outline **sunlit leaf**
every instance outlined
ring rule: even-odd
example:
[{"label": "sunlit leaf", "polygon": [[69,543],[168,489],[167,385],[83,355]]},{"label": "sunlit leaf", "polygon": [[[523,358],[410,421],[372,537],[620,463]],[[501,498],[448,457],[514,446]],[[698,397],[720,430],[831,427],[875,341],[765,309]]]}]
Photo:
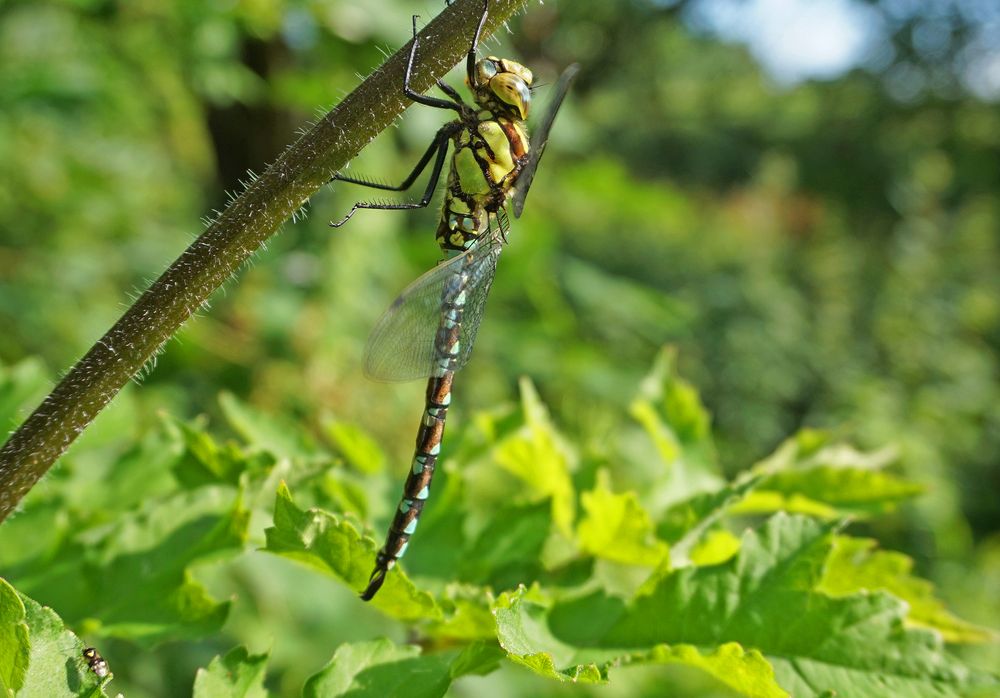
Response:
[{"label": "sunlit leaf", "polygon": [[[743,668],[754,679],[747,684],[729,687],[748,695],[832,695],[856,697],[878,695],[919,696],[961,696],[975,689],[1000,686],[996,678],[970,670],[944,653],[939,634],[903,627],[906,604],[886,594],[858,594],[835,599],[818,590],[833,543],[835,525],[777,515],[760,530],[746,533],[737,556],[720,565],[657,572],[634,600],[628,601],[598,593],[557,603],[520,594],[500,599],[496,607],[502,647],[519,660],[545,676],[568,675],[590,662],[599,668],[637,654],[637,649],[668,645],[683,656],[682,645],[699,648],[692,658],[723,651],[746,662]],[[737,678],[738,673],[709,669],[719,677]],[[761,655],[774,669],[773,678],[766,670]]]},{"label": "sunlit leaf", "polygon": [[837,536],[819,589],[831,596],[846,596],[862,591],[885,590],[910,604],[906,619],[909,625],[931,628],[939,631],[948,643],[978,643],[998,640],[997,633],[964,621],[948,611],[940,600],[935,597],[933,584],[912,575],[913,560],[901,553],[876,549],[877,544],[875,540]]},{"label": "sunlit leaf", "polygon": [[550,421],[547,411],[530,382],[525,379],[520,383],[524,424],[516,433],[503,439],[494,449],[494,458],[503,468],[525,482],[533,491],[538,499],[551,499],[553,520],[563,535],[570,538],[575,514],[575,497],[570,475],[573,462],[572,451]]},{"label": "sunlit leaf", "polygon": [[866,454],[844,444],[831,443],[825,433],[812,430],[805,430],[784,443],[769,457],[753,468],[762,478],[751,495],[732,509],[739,513],[766,513],[781,510],[832,519],[847,514],[862,516],[890,511],[899,503],[922,493],[924,488],[890,473],[884,469],[895,460],[895,452],[889,449]]},{"label": "sunlit leaf", "polygon": [[598,472],[598,480],[593,490],[580,494],[584,515],[579,524],[577,534],[581,548],[589,554],[619,563],[633,565],[657,566],[666,558],[668,551],[667,545],[656,539],[649,514],[642,508],[634,492],[616,494],[611,491],[609,473],[605,470]]},{"label": "sunlit leaf", "polygon": [[630,415],[638,421],[654,444],[669,475],[667,499],[680,500],[718,487],[721,483],[718,473],[717,459],[710,429],[711,420],[694,387],[679,377],[676,368],[676,350],[666,347],[659,354],[653,368],[641,384],[638,394],[630,406]]},{"label": "sunlit leaf", "polygon": [[[370,538],[363,538],[353,525],[340,516],[314,509],[304,511],[296,507],[287,488],[282,484],[277,493],[274,515],[274,526],[266,530],[266,551],[297,561],[334,577],[352,589],[359,591],[366,585],[374,565],[376,543]],[[441,612],[430,595],[417,589],[397,565],[387,576],[384,586],[371,603],[388,615],[404,620],[436,619],[441,617]]]}]

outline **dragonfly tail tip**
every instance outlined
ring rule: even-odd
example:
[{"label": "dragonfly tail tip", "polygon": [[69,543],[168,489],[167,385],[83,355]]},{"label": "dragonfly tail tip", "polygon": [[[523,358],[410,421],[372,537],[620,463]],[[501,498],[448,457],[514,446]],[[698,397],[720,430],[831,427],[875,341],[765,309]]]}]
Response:
[{"label": "dragonfly tail tip", "polygon": [[380,589],[385,579],[387,570],[380,568],[376,568],[373,572],[368,584],[359,597],[364,601],[370,601]]}]

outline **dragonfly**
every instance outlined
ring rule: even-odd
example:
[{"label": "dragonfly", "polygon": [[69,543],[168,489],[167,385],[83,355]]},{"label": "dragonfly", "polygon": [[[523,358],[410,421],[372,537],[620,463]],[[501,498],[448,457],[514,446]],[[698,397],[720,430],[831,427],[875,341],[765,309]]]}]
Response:
[{"label": "dragonfly", "polygon": [[442,126],[410,174],[397,187],[363,177],[335,173],[332,180],[388,191],[407,191],[433,160],[429,181],[420,199],[412,202],[357,201],[342,219],[329,225],[339,228],[361,209],[402,210],[428,207],[447,160],[449,145],[453,146],[436,238],[445,259],[408,286],[383,314],[370,335],[365,352],[365,372],[375,380],[398,381],[428,378],[424,410],[417,436],[414,457],[384,544],[376,555],[374,569],[360,598],[369,602],[381,588],[388,573],[405,553],[429,495],[431,482],[440,453],[455,373],[468,363],[498,262],[509,232],[508,203],[519,218],[556,115],[579,69],[575,63],[567,68],[556,83],[550,103],[530,145],[525,123],[531,103],[533,71],[513,60],[491,56],[478,60],[479,41],[489,12],[489,0],[485,0],[466,60],[466,81],[475,104],[467,104],[454,88],[440,80],[436,83],[447,99],[420,94],[409,85],[418,48],[417,16],[413,16],[413,39],[404,73],[403,92],[414,103],[457,112],[457,118]]}]

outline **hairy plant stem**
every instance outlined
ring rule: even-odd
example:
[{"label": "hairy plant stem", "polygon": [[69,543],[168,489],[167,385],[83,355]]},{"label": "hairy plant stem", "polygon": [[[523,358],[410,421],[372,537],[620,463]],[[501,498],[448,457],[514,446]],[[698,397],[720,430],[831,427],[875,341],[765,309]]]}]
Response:
[{"label": "hairy plant stem", "polygon": [[[121,389],[200,306],[255,253],[308,198],[411,104],[402,93],[403,75],[409,49],[409,42],[282,154],[260,177],[253,181],[179,257],[76,364],[0,449],[0,522],[13,511],[21,499]],[[412,84],[419,92],[427,91],[465,55],[482,7],[481,0],[457,0],[423,29]],[[491,0],[483,36],[489,36],[528,0]]]}]

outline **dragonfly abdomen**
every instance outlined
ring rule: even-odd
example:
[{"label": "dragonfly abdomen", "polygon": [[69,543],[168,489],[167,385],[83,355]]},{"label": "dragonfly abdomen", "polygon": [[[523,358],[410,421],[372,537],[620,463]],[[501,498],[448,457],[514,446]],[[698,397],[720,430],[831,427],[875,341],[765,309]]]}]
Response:
[{"label": "dragonfly abdomen", "polygon": [[430,487],[442,443],[457,360],[460,349],[460,335],[467,294],[468,273],[463,270],[456,273],[444,286],[441,297],[441,311],[438,330],[435,336],[435,364],[432,375],[428,380],[425,398],[425,408],[417,435],[413,460],[403,490],[403,494],[394,516],[384,545],[376,556],[375,570],[362,596],[363,600],[370,600],[382,585],[385,575],[405,553],[411,536],[415,531],[430,491]]}]

